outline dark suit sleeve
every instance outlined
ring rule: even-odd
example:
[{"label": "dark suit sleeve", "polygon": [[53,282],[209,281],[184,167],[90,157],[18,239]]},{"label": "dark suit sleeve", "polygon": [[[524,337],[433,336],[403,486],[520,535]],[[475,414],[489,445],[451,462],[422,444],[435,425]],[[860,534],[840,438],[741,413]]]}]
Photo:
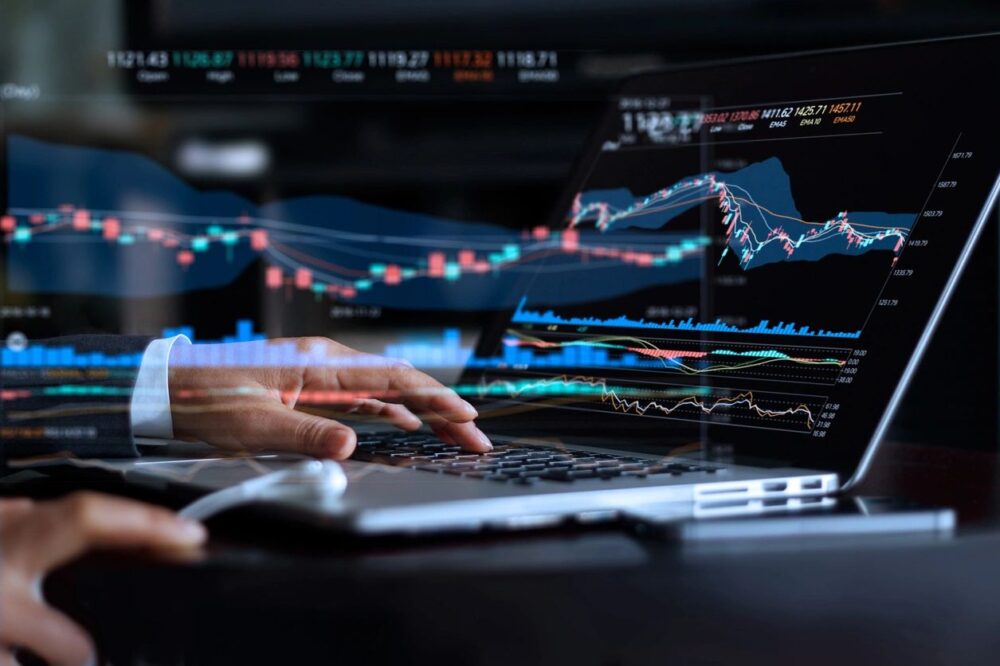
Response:
[{"label": "dark suit sleeve", "polygon": [[[133,457],[137,455],[131,428],[130,405],[139,363],[129,362],[122,365],[95,363],[83,366],[63,365],[53,362],[0,368],[0,465],[11,459],[64,452],[80,457]],[[147,337],[104,335],[86,335],[54,338],[32,342],[46,348],[71,348],[74,354],[98,354],[121,361],[140,357],[152,339]]]}]

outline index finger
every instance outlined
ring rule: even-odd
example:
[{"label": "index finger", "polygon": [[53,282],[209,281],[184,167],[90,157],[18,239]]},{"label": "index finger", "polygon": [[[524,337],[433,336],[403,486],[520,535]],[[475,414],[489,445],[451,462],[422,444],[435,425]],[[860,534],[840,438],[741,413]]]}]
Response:
[{"label": "index finger", "polygon": [[144,547],[163,549],[191,548],[203,542],[206,536],[204,528],[199,524],[181,520],[168,510],[134,501],[91,493],[75,493],[65,499],[37,504],[39,516],[27,527],[33,534],[23,536],[39,545],[33,551],[33,561],[25,563],[36,571],[44,572],[71,560],[89,549],[97,547],[112,547],[121,548]]},{"label": "index finger", "polygon": [[488,436],[471,422],[478,414],[473,406],[462,398],[454,391],[424,373],[417,370],[410,366],[396,365],[389,371],[387,380],[390,391],[398,393],[399,400],[428,423],[436,434],[444,440],[459,445],[467,450],[480,453],[490,451],[493,447]]},{"label": "index finger", "polygon": [[459,396],[456,392],[409,364],[386,358],[355,352],[346,357],[352,360],[347,367],[337,367],[333,377],[324,373],[321,377],[322,388],[328,388],[333,384],[343,391],[363,393],[367,396],[375,395],[383,401],[402,403],[429,425],[442,438],[469,450],[482,452],[492,450],[492,445],[488,437],[471,422],[479,415],[473,406]]}]

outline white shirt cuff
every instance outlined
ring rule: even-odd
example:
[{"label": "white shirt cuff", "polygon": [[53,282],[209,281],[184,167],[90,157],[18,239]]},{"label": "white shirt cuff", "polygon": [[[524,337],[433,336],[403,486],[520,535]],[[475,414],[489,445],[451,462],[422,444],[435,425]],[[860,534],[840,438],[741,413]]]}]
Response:
[{"label": "white shirt cuff", "polygon": [[168,380],[168,363],[171,350],[175,343],[190,344],[190,340],[186,336],[179,335],[169,338],[154,340],[147,346],[140,364],[132,397],[130,411],[133,436],[170,439],[173,435]]}]

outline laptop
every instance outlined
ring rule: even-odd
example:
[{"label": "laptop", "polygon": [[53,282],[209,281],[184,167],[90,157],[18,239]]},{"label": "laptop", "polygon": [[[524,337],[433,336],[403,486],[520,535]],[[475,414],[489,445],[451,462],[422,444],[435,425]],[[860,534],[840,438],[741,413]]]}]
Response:
[{"label": "laptop", "polygon": [[[807,505],[856,485],[864,476],[998,195],[1000,128],[990,114],[1000,73],[1000,35],[989,35],[693,65],[642,74],[623,82],[590,140],[551,219],[534,232],[551,257],[526,269],[517,307],[486,325],[475,354],[457,383],[464,394],[472,396],[496,449],[485,455],[469,454],[424,432],[402,433],[360,423],[357,453],[343,465],[349,481],[344,495],[324,502],[304,497],[268,501],[265,509],[318,525],[368,534],[523,528],[567,521],[598,521],[635,513],[689,517]],[[126,478],[138,483],[213,491],[294,463],[293,456],[267,454],[249,459],[181,458],[159,451],[124,466]],[[559,270],[560,261],[583,248],[594,269],[585,278]]]}]

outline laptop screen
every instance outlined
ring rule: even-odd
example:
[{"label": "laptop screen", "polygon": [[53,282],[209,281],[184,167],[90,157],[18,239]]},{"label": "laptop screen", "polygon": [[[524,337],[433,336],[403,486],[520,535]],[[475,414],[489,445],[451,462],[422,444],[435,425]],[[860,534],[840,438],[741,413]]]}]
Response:
[{"label": "laptop screen", "polygon": [[[485,335],[464,381],[483,399],[487,430],[582,438],[608,446],[662,453],[701,446],[715,457],[751,455],[850,473],[881,433],[995,197],[1000,163],[995,107],[1000,38],[988,36],[709,65],[638,76],[627,82],[613,98],[552,223],[531,232],[547,260],[525,280],[516,310]],[[941,410],[962,395],[942,386]]]}]

